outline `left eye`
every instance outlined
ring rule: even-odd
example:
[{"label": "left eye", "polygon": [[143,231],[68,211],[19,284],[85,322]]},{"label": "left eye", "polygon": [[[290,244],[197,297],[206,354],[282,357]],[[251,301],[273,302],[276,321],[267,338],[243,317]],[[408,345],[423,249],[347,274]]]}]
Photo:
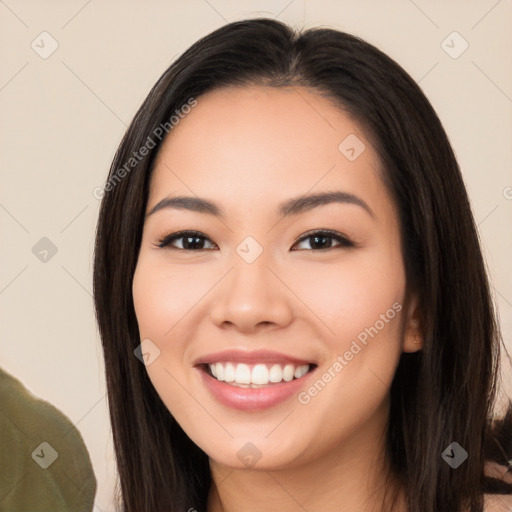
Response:
[{"label": "left eye", "polygon": [[[211,241],[202,233],[195,231],[183,231],[171,234],[164,237],[157,242],[157,247],[162,248],[168,247],[174,249],[189,251],[205,250],[204,241]],[[310,239],[310,248],[314,251],[324,250],[336,247],[331,244],[333,240],[338,241],[338,246],[345,247],[353,247],[354,243],[344,236],[337,232],[329,230],[321,230],[308,233],[297,240],[294,246]],[[178,240],[182,240],[182,247],[176,247],[171,244]]]},{"label": "left eye", "polygon": [[[181,231],[181,232],[170,234],[164,237],[158,242],[157,246],[161,248],[165,247],[170,246],[169,248],[183,250],[204,250],[205,248],[200,246],[203,244],[197,240],[209,240],[205,235],[199,232],[193,231]],[[182,247],[177,247],[171,246],[169,245],[176,240],[181,240],[185,241]]]},{"label": "left eye", "polygon": [[[337,246],[348,247],[352,247],[355,245],[351,241],[344,236],[337,232],[328,230],[320,231],[311,232],[305,235],[296,242],[300,243],[304,241],[310,240],[310,246],[315,246],[319,245],[321,247],[312,247],[312,250],[320,250],[333,248],[332,244],[332,240],[338,241],[339,245]],[[331,241],[331,243],[325,242],[327,241]]]}]

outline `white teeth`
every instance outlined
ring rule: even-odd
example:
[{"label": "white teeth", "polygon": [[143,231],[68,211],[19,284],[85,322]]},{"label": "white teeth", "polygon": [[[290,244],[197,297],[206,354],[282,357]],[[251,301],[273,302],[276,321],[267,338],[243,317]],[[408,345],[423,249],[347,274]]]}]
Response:
[{"label": "white teeth", "polygon": [[225,382],[233,382],[235,379],[235,368],[233,364],[231,363],[227,363],[226,367],[225,365],[224,378]]},{"label": "white teeth", "polygon": [[282,381],[283,379],[283,374],[281,366],[277,364],[275,364],[270,368],[269,377],[269,381],[273,383],[277,383]]},{"label": "white teeth", "polygon": [[251,375],[251,382],[254,384],[267,384],[269,381],[269,372],[265,364],[258,364],[254,366]]},{"label": "white teeth", "polygon": [[235,385],[239,384],[249,388],[252,384],[257,387],[271,383],[288,382],[302,377],[310,370],[310,365],[306,365],[296,366],[292,364],[287,364],[283,366],[279,364],[268,365],[261,363],[255,365],[251,367],[243,363],[219,363],[208,364],[212,374],[217,380],[231,383]]},{"label": "white teeth", "polygon": [[[251,382],[251,371],[248,365],[244,364],[239,364],[236,366],[235,373],[235,382],[242,384],[250,384]],[[221,363],[217,363],[217,365],[219,364]]]},{"label": "white teeth", "polygon": [[224,381],[224,368],[222,364],[221,363],[217,363],[215,366],[217,380],[222,381]]},{"label": "white teeth", "polygon": [[303,366],[296,367],[294,374],[295,379],[296,378],[300,378],[306,374],[309,368],[310,367],[305,365]]},{"label": "white teeth", "polygon": [[283,379],[288,382],[292,380],[294,376],[295,367],[293,365],[289,364],[285,366],[283,372]]}]

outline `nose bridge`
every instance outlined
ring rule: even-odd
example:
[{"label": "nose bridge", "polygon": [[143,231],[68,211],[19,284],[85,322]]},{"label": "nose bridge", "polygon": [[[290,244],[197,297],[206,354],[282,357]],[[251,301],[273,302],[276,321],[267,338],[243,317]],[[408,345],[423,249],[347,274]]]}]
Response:
[{"label": "nose bridge", "polygon": [[243,302],[247,302],[245,307],[258,308],[268,303],[271,294],[270,290],[275,283],[270,282],[274,277],[268,268],[272,265],[269,255],[270,251],[265,250],[261,244],[252,236],[248,236],[237,246],[231,260],[233,267],[229,293],[229,297],[235,299],[232,306],[235,311],[237,304],[237,300],[241,306]]},{"label": "nose bridge", "polygon": [[291,313],[288,294],[286,292],[286,288],[274,274],[271,255],[271,251],[266,251],[253,236],[248,236],[242,240],[236,248],[229,261],[231,270],[226,277],[226,281],[220,288],[216,298],[212,314],[214,321],[219,325],[225,322],[235,324],[244,329],[250,329],[261,323],[273,323],[282,324],[288,321]]}]

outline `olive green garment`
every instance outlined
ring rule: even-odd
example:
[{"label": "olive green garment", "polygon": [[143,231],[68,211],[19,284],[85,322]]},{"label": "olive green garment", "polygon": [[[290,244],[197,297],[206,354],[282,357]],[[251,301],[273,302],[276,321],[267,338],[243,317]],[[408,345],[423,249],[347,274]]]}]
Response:
[{"label": "olive green garment", "polygon": [[0,368],[0,512],[89,512],[93,510],[96,487],[96,480],[87,449],[80,434],[69,419],[55,407],[31,394],[21,382]]}]

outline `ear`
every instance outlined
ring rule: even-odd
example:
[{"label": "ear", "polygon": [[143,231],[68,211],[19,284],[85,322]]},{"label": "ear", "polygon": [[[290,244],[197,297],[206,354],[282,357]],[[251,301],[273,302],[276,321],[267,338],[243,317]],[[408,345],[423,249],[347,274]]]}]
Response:
[{"label": "ear", "polygon": [[424,340],[421,322],[421,316],[420,312],[419,301],[415,294],[410,301],[408,310],[406,313],[407,317],[405,323],[404,331],[403,350],[405,352],[415,352],[422,349]]}]

